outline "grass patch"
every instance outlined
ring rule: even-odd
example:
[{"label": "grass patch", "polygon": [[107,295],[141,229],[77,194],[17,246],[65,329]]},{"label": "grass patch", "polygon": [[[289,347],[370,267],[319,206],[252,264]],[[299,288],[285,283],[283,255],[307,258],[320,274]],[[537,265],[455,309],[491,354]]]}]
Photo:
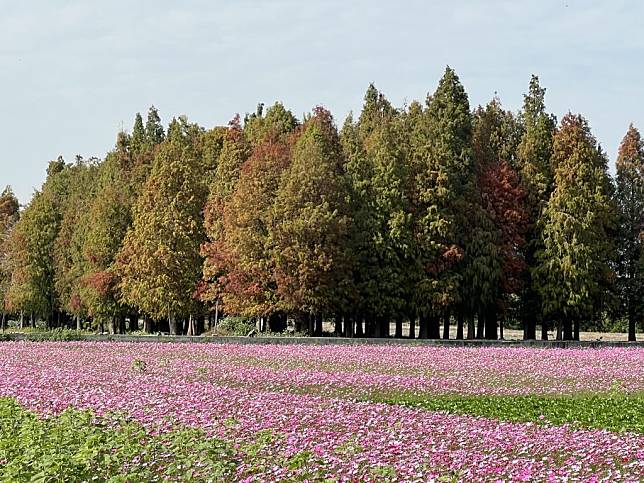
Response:
[{"label": "grass patch", "polygon": [[370,401],[414,407],[434,411],[444,411],[456,414],[464,414],[517,422],[532,422],[542,424],[548,423],[555,425],[570,424],[577,427],[586,428],[605,429],[618,432],[627,431],[644,433],[644,393],[631,394],[611,392],[604,394],[584,394],[569,396],[530,395],[522,396],[498,396],[478,395],[474,396],[413,394],[389,394],[371,395]]},{"label": "grass patch", "polygon": [[43,419],[20,406],[16,401],[10,398],[0,398],[0,481],[107,481],[114,482],[137,481],[219,481],[232,479],[237,465],[234,451],[227,443],[207,436],[203,431],[185,427],[155,435],[149,433],[138,423],[119,415],[98,418],[89,411],[69,409],[57,416]]}]

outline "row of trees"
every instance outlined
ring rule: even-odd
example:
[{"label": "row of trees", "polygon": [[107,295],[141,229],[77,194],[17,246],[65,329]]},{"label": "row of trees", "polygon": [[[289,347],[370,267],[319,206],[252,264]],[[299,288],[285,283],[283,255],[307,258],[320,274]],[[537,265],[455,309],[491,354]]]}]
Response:
[{"label": "row of trees", "polygon": [[614,180],[607,171],[607,158],[582,115],[566,114],[559,123],[545,108],[545,91],[534,76],[519,114],[504,109],[497,98],[473,110],[454,70],[447,68],[435,92],[425,100],[396,108],[370,84],[359,118],[348,117],[339,132],[330,113],[319,106],[300,122],[281,103],[230,122],[228,126],[206,130],[182,117],[172,120],[165,132],[155,108],[149,110],[146,124],[138,113],[131,133],[119,132],[115,148],[103,160],[79,158],[69,165],[61,159],[49,163],[46,182],[22,211],[9,188],[0,197],[2,248],[0,287],[4,313],[19,316],[22,324],[39,317],[51,326],[92,324],[115,332],[138,328],[141,318],[146,331],[197,334],[204,330],[204,320],[228,313],[257,319],[262,329],[283,330],[289,318],[299,330],[320,336],[324,319],[334,319],[336,332],[349,336],[389,336],[392,321],[399,338],[407,321],[411,337],[432,338],[447,337],[450,323],[456,323],[458,337],[498,338],[507,324],[521,325],[528,340],[556,326],[558,338],[576,339],[583,328],[595,327],[605,320],[627,320],[631,340],[644,313],[644,142],[631,125],[619,150]]}]

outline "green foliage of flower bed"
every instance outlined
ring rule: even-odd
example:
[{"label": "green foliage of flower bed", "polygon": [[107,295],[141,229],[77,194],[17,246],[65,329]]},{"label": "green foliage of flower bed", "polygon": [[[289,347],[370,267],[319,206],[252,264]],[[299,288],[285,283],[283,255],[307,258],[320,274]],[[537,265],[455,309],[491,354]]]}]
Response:
[{"label": "green foliage of flower bed", "polygon": [[40,418],[9,398],[0,398],[0,481],[108,481],[112,482],[141,481],[216,481],[231,479],[236,467],[234,452],[226,443],[214,438],[207,437],[202,430],[185,427],[156,435],[149,434],[140,424],[117,415],[106,417],[96,417],[89,411],[69,409],[57,416],[46,418]]},{"label": "green foliage of flower bed", "polygon": [[419,408],[434,411],[446,411],[452,413],[479,416],[508,421],[544,423],[556,425],[569,424],[580,427],[644,433],[644,394],[626,394],[613,392],[606,394],[586,394],[571,396],[554,396],[538,395],[504,396],[418,395],[402,394],[374,396],[371,400]]}]

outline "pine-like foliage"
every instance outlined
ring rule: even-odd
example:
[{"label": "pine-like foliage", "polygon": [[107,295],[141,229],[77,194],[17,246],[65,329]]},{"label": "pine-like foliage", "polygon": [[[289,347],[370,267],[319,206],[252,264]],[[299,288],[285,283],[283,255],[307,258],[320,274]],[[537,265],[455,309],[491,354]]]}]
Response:
[{"label": "pine-like foliage", "polygon": [[337,132],[330,113],[318,107],[302,127],[302,132],[293,148],[293,159],[284,176],[276,195],[274,210],[275,223],[270,234],[274,242],[275,274],[280,300],[285,310],[312,314],[329,313],[339,308],[345,308],[344,292],[348,279],[351,257],[347,250],[351,220],[348,198],[349,188]]},{"label": "pine-like foliage", "polygon": [[[415,193],[415,231],[418,278],[415,299],[419,312],[435,316],[457,301],[460,277],[455,265],[463,256],[460,233],[463,221],[467,218],[467,194],[471,188],[473,172],[471,143],[472,119],[467,95],[456,73],[448,66],[434,94],[427,98],[426,107],[421,116],[417,116],[418,125],[411,127],[412,136],[411,145],[416,186]],[[431,325],[428,336],[438,338],[438,326]]]},{"label": "pine-like foliage", "polygon": [[[408,161],[404,153],[404,131],[401,113],[397,112],[372,83],[367,90],[363,109],[357,124],[347,121],[342,131],[342,144],[346,159],[346,170],[350,180],[353,218],[352,251],[356,254],[353,277],[355,296],[362,304],[358,306],[367,317],[386,320],[404,313],[407,308],[410,285],[408,281],[412,262],[413,230],[411,219],[411,205],[412,175]],[[377,336],[382,332],[382,327],[374,326]]]},{"label": "pine-like foliage", "polygon": [[556,125],[556,118],[546,112],[545,103],[546,89],[541,87],[537,76],[532,75],[528,92],[524,97],[524,102],[521,118],[523,125],[523,133],[517,152],[517,162],[522,184],[526,194],[526,204],[528,219],[526,241],[523,251],[526,267],[523,275],[524,279],[522,298],[521,317],[524,328],[524,338],[531,339],[536,338],[536,323],[546,323],[542,315],[542,309],[538,288],[532,274],[537,264],[535,255],[538,250],[542,249],[541,242],[543,238],[540,229],[543,225],[539,224],[544,209],[553,189],[554,181],[554,171],[551,163],[553,136]]},{"label": "pine-like foliage", "polygon": [[636,326],[644,320],[644,144],[639,131],[631,124],[620,146],[616,166],[616,200],[619,211],[619,225],[617,241],[618,265],[618,286],[619,294],[628,323],[629,340],[635,340]]},{"label": "pine-like foliage", "polygon": [[570,321],[591,315],[604,282],[612,276],[609,265],[611,250],[610,230],[614,224],[614,211],[610,196],[610,182],[607,172],[606,160],[590,131],[587,121],[579,115],[567,114],[562,120],[561,125],[555,134],[553,146],[554,190],[545,208],[541,228],[543,248],[537,254],[538,265],[536,275],[545,313],[556,320],[564,319],[564,338],[573,338]]},{"label": "pine-like foliage", "polygon": [[524,202],[525,194],[516,171],[511,164],[516,148],[517,123],[511,113],[502,109],[499,101],[495,98],[484,108],[478,107],[474,116],[473,147],[475,179],[471,192],[468,229],[463,232],[466,255],[463,264],[462,300],[466,301],[465,310],[479,313],[479,319],[485,319],[485,338],[497,339],[496,314],[507,310],[510,296],[517,293],[521,286],[521,278],[524,268],[524,261],[520,249],[525,243],[524,235],[526,230],[527,216]]},{"label": "pine-like foliage", "polygon": [[202,259],[199,253],[199,247],[204,238],[202,209],[207,193],[207,189],[201,178],[202,164],[200,148],[201,129],[181,118],[170,125],[168,138],[160,145],[155,157],[152,171],[134,208],[133,224],[127,233],[118,257],[116,269],[119,277],[123,301],[156,318],[168,317],[171,331],[176,332],[177,328],[173,326],[177,318],[181,320],[197,313],[199,309],[193,295],[201,273]]},{"label": "pine-like foliage", "polygon": [[2,309],[2,327],[4,330],[5,314],[9,309],[7,297],[9,289],[11,285],[11,265],[8,253],[11,248],[11,234],[15,225],[19,218],[19,202],[10,186],[7,186],[0,195],[0,305]]},{"label": "pine-like foliage", "polygon": [[275,225],[273,206],[282,176],[290,164],[292,143],[297,122],[291,113],[279,103],[268,109],[265,117],[253,119],[257,124],[261,118],[261,131],[263,138],[255,143],[251,154],[241,167],[239,180],[234,191],[224,206],[223,227],[224,236],[213,246],[219,256],[222,274],[219,281],[222,287],[223,306],[230,312],[251,317],[267,317],[276,312],[279,306],[273,254],[273,240],[270,235],[271,227]]},{"label": "pine-like foliage", "polygon": [[60,204],[60,228],[53,247],[54,281],[56,296],[62,309],[68,314],[78,317],[84,316],[87,311],[81,299],[82,283],[85,267],[83,252],[83,244],[85,233],[90,225],[81,221],[95,195],[97,167],[96,160],[90,160],[86,161],[79,158],[76,163],[67,167],[67,176],[68,190],[65,197]]},{"label": "pine-like foliage", "polygon": [[204,208],[206,240],[201,247],[201,253],[204,258],[202,281],[198,289],[198,296],[202,301],[215,305],[221,300],[223,293],[223,281],[221,277],[225,275],[228,269],[225,250],[225,240],[224,211],[226,205],[234,193],[241,173],[241,167],[250,154],[250,146],[247,141],[240,123],[238,115],[230,123],[224,136],[221,150],[210,186],[209,194]]}]

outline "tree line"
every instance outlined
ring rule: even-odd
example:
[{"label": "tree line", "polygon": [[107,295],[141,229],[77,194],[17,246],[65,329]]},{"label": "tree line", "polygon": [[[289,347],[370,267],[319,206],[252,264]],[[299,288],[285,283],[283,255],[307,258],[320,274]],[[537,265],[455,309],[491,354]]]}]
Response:
[{"label": "tree line", "polygon": [[456,326],[456,337],[498,339],[506,326],[522,327],[525,339],[546,338],[548,329],[556,328],[557,339],[579,339],[579,331],[625,321],[631,341],[644,319],[644,141],[631,124],[620,146],[614,178],[609,173],[607,156],[581,115],[568,113],[559,121],[545,109],[545,90],[533,75],[520,112],[505,110],[497,97],[473,110],[457,74],[448,66],[435,91],[422,101],[395,108],[373,84],[368,87],[359,117],[348,116],[339,130],[330,112],[319,106],[299,120],[279,102],[208,130],[181,117],[173,119],[165,129],[154,106],[145,120],[137,113],[131,133],[119,132],[115,147],[102,159],[55,160],[49,163],[46,181],[22,210],[9,187],[0,196],[2,324],[10,314],[24,326],[41,318],[50,327],[87,327],[114,332],[137,330],[142,319],[144,331],[200,334],[207,322],[232,314],[257,320],[261,330],[282,331],[290,320],[298,331],[321,336],[323,320],[333,320],[336,333],[347,336],[402,337],[404,327],[411,338],[448,338],[450,324]]}]

